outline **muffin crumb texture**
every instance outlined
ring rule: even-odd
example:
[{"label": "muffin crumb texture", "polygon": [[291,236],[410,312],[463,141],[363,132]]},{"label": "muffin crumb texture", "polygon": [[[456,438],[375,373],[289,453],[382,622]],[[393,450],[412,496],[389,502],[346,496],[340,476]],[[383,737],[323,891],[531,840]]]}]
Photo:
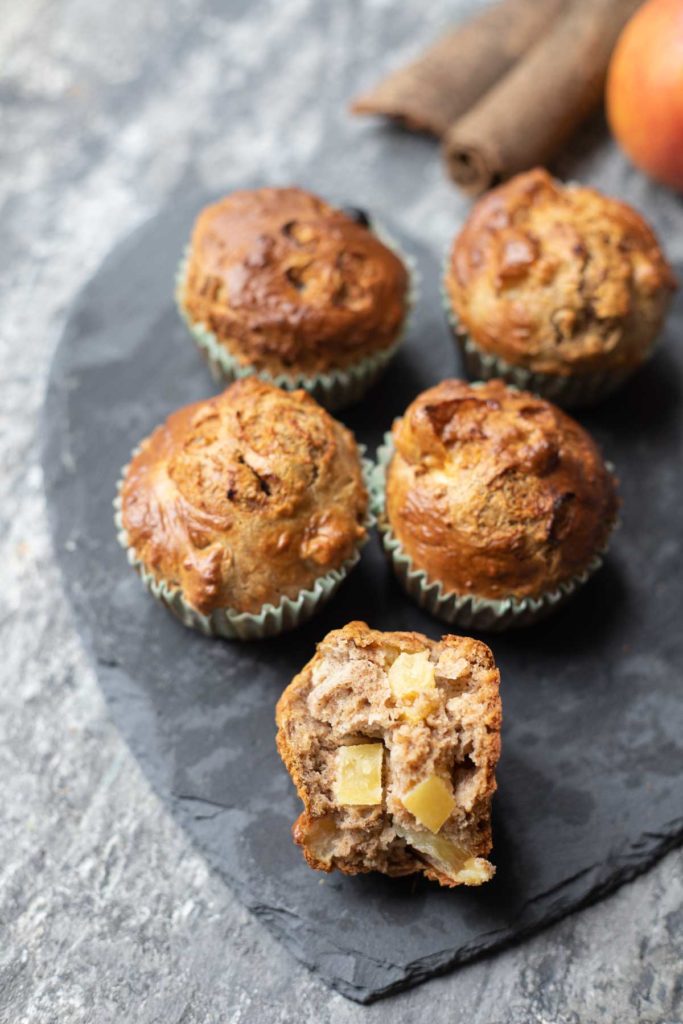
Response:
[{"label": "muffin crumb texture", "polygon": [[359,621],[327,634],[312,659],[286,689],[277,705],[278,748],[305,807],[292,831],[309,865],[323,871],[338,869],[349,875],[377,870],[393,877],[419,872],[445,886],[480,885],[492,877],[495,869],[486,858],[491,849],[490,805],[495,786],[495,769],[499,756],[501,715],[498,672],[489,649],[481,641],[449,635],[436,642],[417,632],[378,632]]},{"label": "muffin crumb texture", "polygon": [[424,571],[431,581],[441,581],[443,591],[494,599],[540,597],[583,573],[605,548],[616,519],[618,504],[615,481],[592,438],[579,424],[550,403],[496,380],[473,386],[461,380],[447,380],[419,395],[393,427],[394,454],[386,471],[385,521],[416,568]]},{"label": "muffin crumb texture", "polygon": [[481,350],[537,373],[567,375],[636,367],[645,359],[662,325],[676,282],[654,234],[641,215],[630,206],[588,187],[558,183],[544,170],[538,169],[519,175],[478,201],[453,246],[444,284],[454,312],[460,324]]},{"label": "muffin crumb texture", "polygon": [[314,375],[350,366],[371,354],[388,348],[399,336],[407,309],[409,276],[401,260],[365,224],[298,188],[265,188],[251,191],[237,191],[201,212],[194,227],[181,299],[186,314],[194,324],[203,324],[241,364],[274,375],[291,373]]},{"label": "muffin crumb texture", "polygon": [[359,454],[353,435],[301,390],[288,393],[254,378],[233,383],[223,394],[176,411],[142,443],[127,469],[121,491],[121,516],[128,543],[150,573],[170,586],[181,588],[187,603],[206,616],[217,607],[255,613],[266,603],[277,604],[283,596],[291,597],[352,557],[365,536],[367,501]]}]

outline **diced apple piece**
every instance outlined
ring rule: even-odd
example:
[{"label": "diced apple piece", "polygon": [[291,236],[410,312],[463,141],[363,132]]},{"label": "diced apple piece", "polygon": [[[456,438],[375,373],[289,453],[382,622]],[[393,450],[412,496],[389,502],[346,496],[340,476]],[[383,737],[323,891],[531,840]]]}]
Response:
[{"label": "diced apple piece", "polygon": [[460,883],[469,886],[479,885],[490,880],[495,873],[495,868],[484,858],[476,857],[470,857],[465,862],[463,866],[457,873],[456,878]]},{"label": "diced apple piece", "polygon": [[419,695],[413,703],[406,704],[401,707],[401,717],[405,720],[412,723],[416,723],[423,720],[436,707],[436,702],[427,695]]},{"label": "diced apple piece", "polygon": [[305,840],[320,861],[330,862],[334,848],[334,842],[337,832],[334,816],[330,814],[320,818],[308,820]]},{"label": "diced apple piece", "polygon": [[420,823],[432,832],[436,834],[451,814],[456,804],[454,797],[450,788],[442,778],[436,775],[432,775],[415,786],[404,795],[402,799],[403,805],[416,819]]},{"label": "diced apple piece", "polygon": [[396,832],[409,843],[414,849],[428,857],[434,864],[446,873],[453,874],[461,870],[469,858],[468,852],[464,849],[446,838],[422,832],[418,832],[395,825]]},{"label": "diced apple piece", "polygon": [[467,660],[463,657],[458,655],[452,649],[448,648],[441,653],[436,669],[437,673],[442,677],[449,680],[456,681],[464,677],[470,673],[470,666]]},{"label": "diced apple piece", "polygon": [[396,833],[406,840],[416,851],[420,853],[438,870],[460,884],[469,885],[479,885],[490,880],[496,869],[484,858],[470,856],[467,850],[442,837],[417,832],[395,825]]},{"label": "diced apple piece", "polygon": [[434,666],[429,660],[429,656],[427,650],[412,654],[401,652],[389,669],[388,678],[390,688],[393,694],[397,699],[414,698],[420,694],[435,689],[435,673]]},{"label": "diced apple piece", "polygon": [[421,720],[434,709],[436,692],[435,673],[434,665],[430,662],[428,652],[424,651],[411,654],[402,652],[393,663],[388,673],[389,685],[393,695],[400,704],[403,717],[412,722]]},{"label": "diced apple piece", "polygon": [[335,795],[337,802],[341,805],[373,805],[380,804],[382,800],[382,779],[383,743],[369,743],[343,746],[339,748],[337,755]]}]

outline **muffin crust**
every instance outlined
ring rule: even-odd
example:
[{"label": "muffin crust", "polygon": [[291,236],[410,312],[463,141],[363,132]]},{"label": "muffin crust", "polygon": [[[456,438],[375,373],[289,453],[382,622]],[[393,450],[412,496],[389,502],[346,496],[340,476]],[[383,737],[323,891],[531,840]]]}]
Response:
[{"label": "muffin crust", "polygon": [[444,284],[455,315],[480,349],[535,372],[564,376],[614,369],[632,369],[643,361],[662,325],[676,281],[650,227],[631,206],[586,187],[560,184],[543,169],[522,173],[478,201],[453,245]]},{"label": "muffin crust", "polygon": [[[417,632],[378,632],[359,621],[329,633],[317,647],[316,655],[293,680],[279,700],[276,713],[278,749],[306,808],[293,826],[294,837],[312,868],[355,874],[376,870],[395,877],[421,871],[444,886],[477,885],[491,878],[495,870],[485,857],[491,848],[490,803],[496,787],[495,769],[500,753],[501,714],[498,673],[491,652],[483,643],[466,637],[445,636],[438,643]],[[338,799],[339,749],[368,742],[382,745],[382,796],[376,804],[348,806]],[[391,669],[401,654],[426,652],[435,685],[421,713],[406,720],[405,708],[390,686]],[[451,794],[451,811],[436,831],[425,826],[404,804],[414,787],[435,774]],[[439,854],[451,853],[448,864]]]},{"label": "muffin crust", "polygon": [[313,195],[297,188],[265,188],[251,191],[237,191],[201,212],[194,227],[181,302],[191,322],[204,324],[240,363],[274,374],[299,372],[312,375],[353,364],[371,353],[389,347],[399,335],[407,308],[408,275],[400,259],[365,226]]},{"label": "muffin crust", "polygon": [[283,595],[291,597],[351,557],[364,538],[367,501],[358,450],[353,435],[303,391],[286,392],[252,377],[235,383],[219,396],[177,410],[144,441],[127,469],[121,492],[121,517],[129,544],[152,575],[182,589],[186,602],[205,615],[217,608],[230,608],[239,612],[258,612],[265,603],[277,604]]},{"label": "muffin crust", "polygon": [[516,391],[497,379],[474,387],[460,380],[447,380],[419,395],[393,429],[395,453],[386,471],[386,515],[389,525],[416,569],[424,570],[431,581],[441,581],[444,591],[492,599],[537,597],[582,573],[606,545],[617,515],[616,484],[591,437],[577,423],[552,404],[526,392]]}]

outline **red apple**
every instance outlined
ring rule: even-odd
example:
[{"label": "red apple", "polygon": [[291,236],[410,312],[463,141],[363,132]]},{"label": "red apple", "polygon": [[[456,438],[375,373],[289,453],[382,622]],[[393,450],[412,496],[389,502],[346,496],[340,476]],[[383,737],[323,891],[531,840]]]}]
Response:
[{"label": "red apple", "polygon": [[657,180],[683,191],[683,0],[648,0],[635,13],[625,27],[616,45],[609,68],[606,99],[608,119],[615,137],[636,165]]}]

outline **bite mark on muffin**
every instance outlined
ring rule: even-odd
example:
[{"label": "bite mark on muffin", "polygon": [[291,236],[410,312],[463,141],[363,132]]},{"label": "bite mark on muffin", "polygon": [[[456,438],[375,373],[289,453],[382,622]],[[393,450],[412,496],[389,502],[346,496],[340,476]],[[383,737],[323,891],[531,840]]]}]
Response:
[{"label": "bite mark on muffin", "polygon": [[277,706],[278,749],[305,805],[292,831],[309,865],[320,870],[354,874],[377,870],[396,877],[419,871],[446,886],[482,884],[493,876],[494,868],[486,858],[491,848],[490,809],[500,748],[499,675],[488,647],[467,637],[445,636],[437,643],[418,633],[384,633],[370,629],[365,623],[355,622],[329,634],[319,645],[316,655],[286,689]]}]

